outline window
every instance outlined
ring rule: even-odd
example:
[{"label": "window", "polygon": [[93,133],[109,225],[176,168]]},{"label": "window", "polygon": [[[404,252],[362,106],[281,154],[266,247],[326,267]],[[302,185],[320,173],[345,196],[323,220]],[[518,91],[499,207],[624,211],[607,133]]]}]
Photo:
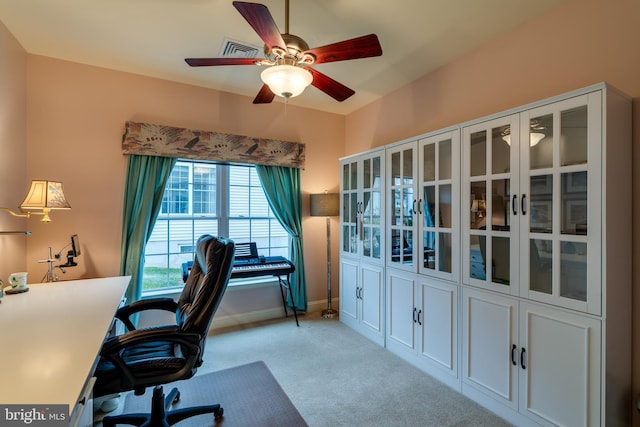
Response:
[{"label": "window", "polygon": [[236,243],[255,241],[261,256],[288,256],[289,238],[269,207],[254,166],[220,164],[205,162],[179,160],[174,167],[166,185],[160,212],[146,247],[143,280],[143,292],[174,288],[182,286],[183,263],[193,260],[197,240],[203,233],[232,238]]}]

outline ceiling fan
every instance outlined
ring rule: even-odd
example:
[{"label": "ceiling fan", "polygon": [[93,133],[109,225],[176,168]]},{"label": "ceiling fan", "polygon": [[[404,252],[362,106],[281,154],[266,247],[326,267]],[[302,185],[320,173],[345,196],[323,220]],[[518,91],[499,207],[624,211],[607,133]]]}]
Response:
[{"label": "ceiling fan", "polygon": [[184,60],[192,67],[234,65],[258,65],[268,67],[260,74],[264,84],[253,101],[254,104],[271,103],[277,94],[286,99],[299,95],[310,84],[340,102],[344,101],[356,92],[322,73],[310,67],[309,65],[371,57],[383,55],[377,35],[371,34],[311,49],[302,38],[289,33],[289,0],[285,0],[285,32],[281,34],[271,14],[265,5],[254,3],[234,1],[233,5],[265,43],[265,58],[188,58]]}]

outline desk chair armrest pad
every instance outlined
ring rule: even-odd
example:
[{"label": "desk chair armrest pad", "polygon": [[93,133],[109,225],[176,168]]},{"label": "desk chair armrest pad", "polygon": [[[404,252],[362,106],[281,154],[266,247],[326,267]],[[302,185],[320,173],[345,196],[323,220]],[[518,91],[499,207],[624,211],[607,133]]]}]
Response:
[{"label": "desk chair armrest pad", "polygon": [[133,314],[149,310],[161,310],[175,313],[178,307],[176,302],[172,298],[166,297],[155,298],[135,301],[118,309],[115,315],[115,317],[124,323],[128,331],[136,330],[136,328],[133,324],[130,318]]}]

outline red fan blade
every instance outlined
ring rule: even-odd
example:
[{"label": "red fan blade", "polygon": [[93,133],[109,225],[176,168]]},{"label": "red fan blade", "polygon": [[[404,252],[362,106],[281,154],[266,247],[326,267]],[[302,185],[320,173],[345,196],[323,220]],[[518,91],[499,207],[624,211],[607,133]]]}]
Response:
[{"label": "red fan blade", "polygon": [[338,101],[341,102],[353,95],[356,92],[322,73],[308,67],[304,67],[313,75],[312,85]]},{"label": "red fan blade", "polygon": [[265,5],[254,3],[234,1],[233,5],[251,26],[269,48],[278,47],[286,51],[286,45],[272,16]]},{"label": "red fan blade", "polygon": [[256,63],[256,59],[250,58],[188,58],[184,60],[188,63],[187,64],[193,67],[208,66],[240,65],[253,65]]},{"label": "red fan blade", "polygon": [[253,101],[253,104],[258,104],[271,103],[273,100],[275,96],[276,95],[272,92],[267,84],[264,84],[257,95]]},{"label": "red fan blade", "polygon": [[303,53],[310,53],[316,57],[315,63],[324,63],[363,58],[378,56],[382,55],[382,49],[377,36],[374,33],[369,35],[363,36],[311,49]]}]

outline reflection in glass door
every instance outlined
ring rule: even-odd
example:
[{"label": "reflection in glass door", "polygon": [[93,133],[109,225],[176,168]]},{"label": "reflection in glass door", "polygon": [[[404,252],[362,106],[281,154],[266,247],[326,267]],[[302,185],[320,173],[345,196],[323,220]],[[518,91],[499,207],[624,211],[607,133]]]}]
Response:
[{"label": "reflection in glass door", "polygon": [[342,224],[341,237],[342,242],[341,249],[342,254],[357,254],[357,238],[359,210],[358,195],[358,164],[356,161],[344,162],[342,168],[341,197],[341,222]]},{"label": "reflection in glass door", "polygon": [[382,195],[383,181],[381,158],[381,154],[377,154],[369,158],[364,159],[363,164],[361,223],[362,257],[370,259],[381,260],[382,235],[381,200]]},{"label": "reflection in glass door", "polygon": [[389,211],[388,233],[389,238],[387,246],[387,261],[389,265],[409,269],[413,269],[416,251],[414,241],[414,225],[417,215],[418,196],[414,192],[416,166],[415,149],[415,143],[409,143],[389,148],[387,152],[388,183],[389,199],[390,206]]},{"label": "reflection in glass door", "polygon": [[517,116],[506,117],[467,127],[463,131],[463,228],[464,232],[463,241],[463,282],[505,293],[518,294],[517,283],[513,281],[517,273],[517,240],[518,228],[511,225],[521,210],[521,203],[512,188],[517,188],[518,177],[516,173],[520,139]]},{"label": "reflection in glass door", "polygon": [[[599,169],[590,164],[590,153],[597,149],[597,133],[588,127],[589,109],[587,97],[583,96],[531,110],[522,114],[521,126],[527,129],[529,144],[523,152],[522,168],[524,172],[521,178],[528,188],[521,190],[529,194],[529,213],[527,227],[521,231],[528,236],[527,245],[522,248],[529,269],[525,277],[530,298],[571,308],[584,310],[590,298],[599,296],[589,294],[590,283],[598,283],[598,261],[590,263],[590,251],[599,252],[598,244],[599,238],[594,238],[589,206],[590,200],[599,200],[590,184],[589,176],[598,174]],[[589,276],[594,271],[594,277]]]},{"label": "reflection in glass door", "polygon": [[420,259],[419,271],[423,274],[452,279],[456,279],[459,264],[457,255],[458,226],[454,224],[454,219],[459,217],[458,193],[458,163],[453,160],[459,157],[459,138],[457,132],[449,132],[444,134],[428,137],[419,141],[419,162],[420,172],[418,212],[420,219],[421,246],[418,255]]}]

